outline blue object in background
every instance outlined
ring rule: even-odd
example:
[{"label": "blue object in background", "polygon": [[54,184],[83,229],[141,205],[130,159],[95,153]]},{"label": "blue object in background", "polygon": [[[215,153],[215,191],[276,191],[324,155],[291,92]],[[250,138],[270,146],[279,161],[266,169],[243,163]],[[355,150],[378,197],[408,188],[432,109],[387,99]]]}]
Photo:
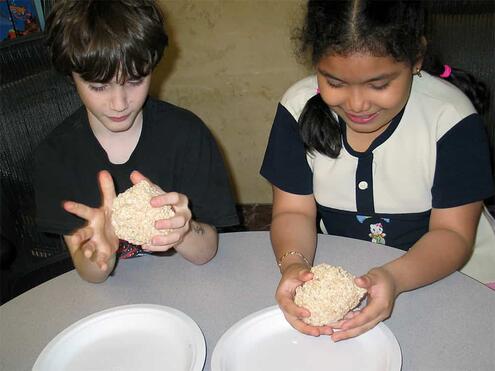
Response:
[{"label": "blue object in background", "polygon": [[44,27],[44,19],[40,0],[0,0],[0,40],[11,40],[18,37],[42,31]]},{"label": "blue object in background", "polygon": [[15,37],[15,33],[14,28],[10,14],[9,7],[7,0],[0,0],[0,41],[7,40],[9,39],[9,32],[11,38]]}]

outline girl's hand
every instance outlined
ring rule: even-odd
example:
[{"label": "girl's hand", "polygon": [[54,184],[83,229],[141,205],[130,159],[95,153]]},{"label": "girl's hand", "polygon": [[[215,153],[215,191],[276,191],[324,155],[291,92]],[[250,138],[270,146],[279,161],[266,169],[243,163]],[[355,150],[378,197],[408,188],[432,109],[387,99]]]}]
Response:
[{"label": "girl's hand", "polygon": [[86,258],[95,263],[103,271],[107,270],[109,261],[118,249],[119,239],[115,234],[111,222],[111,209],[112,203],[116,196],[114,185],[111,175],[106,171],[101,171],[98,175],[98,182],[100,189],[102,204],[99,208],[92,208],[83,204],[71,201],[67,201],[62,205],[66,211],[86,220],[87,222],[86,226],[77,230],[72,234],[65,237],[72,256],[79,251]]},{"label": "girl's hand", "polygon": [[317,327],[306,324],[302,319],[310,316],[310,312],[306,309],[297,306],[294,302],[294,297],[297,287],[301,285],[305,282],[309,281],[313,278],[313,274],[309,271],[309,267],[305,264],[299,263],[294,263],[287,267],[284,271],[277,289],[275,296],[280,308],[289,324],[297,330],[307,335],[318,336],[323,334],[332,335],[332,329],[328,326]]},{"label": "girl's hand", "polygon": [[332,340],[337,341],[355,337],[369,330],[390,316],[397,296],[395,284],[393,277],[385,268],[379,267],[371,270],[365,275],[355,279],[356,284],[360,287],[364,288],[368,291],[367,304],[362,310],[352,311],[342,320],[331,326],[341,331],[335,331],[332,336]]},{"label": "girl's hand", "polygon": [[[161,207],[167,205],[171,206],[176,215],[169,219],[156,220],[155,225],[155,229],[165,229],[172,230],[166,235],[159,235],[152,237],[152,245],[143,245],[143,249],[147,251],[166,251],[181,244],[185,236],[191,230],[191,220],[192,214],[188,205],[188,199],[185,195],[175,192],[171,192],[167,193],[163,191],[163,194],[156,196],[151,199],[151,205],[154,207]],[[137,171],[131,172],[131,180],[135,185],[143,179],[151,183],[147,178]]]}]

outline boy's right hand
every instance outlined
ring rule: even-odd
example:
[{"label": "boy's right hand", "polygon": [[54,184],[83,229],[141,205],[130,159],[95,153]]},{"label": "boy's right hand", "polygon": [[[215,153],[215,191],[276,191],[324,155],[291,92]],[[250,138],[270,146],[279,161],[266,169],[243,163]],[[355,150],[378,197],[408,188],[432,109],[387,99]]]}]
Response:
[{"label": "boy's right hand", "polygon": [[308,310],[298,306],[294,302],[294,298],[297,287],[312,279],[313,275],[306,264],[293,263],[284,270],[275,295],[277,301],[286,319],[292,327],[304,334],[315,336],[325,335],[331,335],[333,332],[331,327],[327,326],[320,326],[320,327],[308,325],[302,319],[310,316],[310,312]]},{"label": "boy's right hand", "polygon": [[92,262],[96,263],[100,270],[105,271],[109,269],[109,262],[113,259],[119,244],[119,240],[115,233],[111,223],[111,207],[116,195],[113,181],[109,171],[101,171],[98,175],[98,182],[101,194],[102,204],[99,208],[92,208],[83,204],[71,201],[67,201],[62,205],[66,211],[86,220],[87,224],[70,235],[65,237],[67,243],[71,254],[74,257],[78,252],[88,259]]}]

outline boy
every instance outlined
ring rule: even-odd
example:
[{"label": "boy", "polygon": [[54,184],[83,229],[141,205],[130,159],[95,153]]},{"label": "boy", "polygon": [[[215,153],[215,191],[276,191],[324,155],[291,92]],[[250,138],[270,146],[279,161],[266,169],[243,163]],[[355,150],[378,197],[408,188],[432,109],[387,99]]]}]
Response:
[{"label": "boy", "polygon": [[[186,259],[197,264],[207,263],[215,254],[219,243],[215,227],[235,225],[238,221],[224,165],[213,138],[201,120],[191,112],[148,96],[151,72],[158,63],[168,42],[160,10],[153,0],[85,1],[62,0],[56,3],[47,21],[48,45],[54,67],[71,78],[84,105],[56,128],[37,149],[35,181],[38,226],[44,231],[63,235],[76,269],[82,278],[91,282],[103,282],[114,269],[117,255],[128,257],[150,252],[166,251],[173,248]],[[118,240],[110,223],[111,206],[116,194],[144,179],[153,182],[168,192],[153,198],[151,204],[155,207],[171,205],[176,213],[172,219],[155,221],[156,229],[173,229],[167,236],[154,236],[151,245],[139,247]],[[100,194],[94,182],[97,178]]]}]

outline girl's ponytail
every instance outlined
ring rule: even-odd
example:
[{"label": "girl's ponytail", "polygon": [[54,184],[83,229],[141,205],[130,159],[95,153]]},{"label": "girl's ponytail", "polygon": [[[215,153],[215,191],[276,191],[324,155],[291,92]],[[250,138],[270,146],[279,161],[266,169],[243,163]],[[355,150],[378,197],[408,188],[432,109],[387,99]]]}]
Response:
[{"label": "girl's ponytail", "polygon": [[299,129],[306,151],[313,153],[316,151],[332,158],[336,158],[340,152],[342,144],[341,131],[339,123],[330,110],[327,104],[322,99],[320,94],[317,94],[308,100],[299,118]]},{"label": "girl's ponytail", "polygon": [[471,101],[478,112],[478,113],[482,114],[488,110],[490,99],[490,92],[486,84],[478,80],[471,74],[463,70],[446,65],[441,64],[437,59],[425,59],[423,66],[424,70],[432,75],[440,77],[450,82],[460,89]]}]

